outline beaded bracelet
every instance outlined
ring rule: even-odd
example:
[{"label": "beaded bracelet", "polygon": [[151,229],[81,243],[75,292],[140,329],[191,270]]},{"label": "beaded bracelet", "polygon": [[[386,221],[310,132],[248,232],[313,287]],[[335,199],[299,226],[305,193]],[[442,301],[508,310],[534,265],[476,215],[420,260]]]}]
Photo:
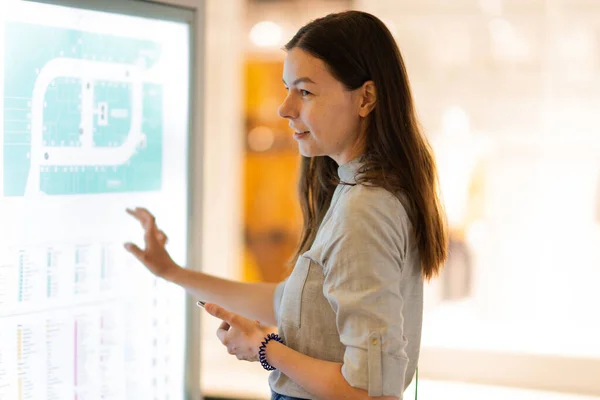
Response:
[{"label": "beaded bracelet", "polygon": [[265,337],[263,342],[261,342],[261,346],[259,348],[259,360],[263,368],[269,371],[275,370],[276,368],[272,366],[267,362],[266,357],[265,351],[267,343],[272,340],[278,341],[278,342],[283,344],[283,341],[280,336],[274,333],[272,333]]}]

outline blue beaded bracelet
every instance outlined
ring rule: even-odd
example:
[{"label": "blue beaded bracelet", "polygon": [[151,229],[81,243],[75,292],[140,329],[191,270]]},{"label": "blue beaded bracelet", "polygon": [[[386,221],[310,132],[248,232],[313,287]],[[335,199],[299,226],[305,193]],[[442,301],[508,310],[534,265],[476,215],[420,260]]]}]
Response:
[{"label": "blue beaded bracelet", "polygon": [[274,333],[272,333],[265,337],[263,342],[261,342],[261,346],[259,348],[259,360],[263,368],[269,371],[275,370],[276,368],[272,366],[267,362],[266,357],[265,351],[267,343],[272,340],[278,341],[278,342],[283,344],[283,341],[280,336]]}]

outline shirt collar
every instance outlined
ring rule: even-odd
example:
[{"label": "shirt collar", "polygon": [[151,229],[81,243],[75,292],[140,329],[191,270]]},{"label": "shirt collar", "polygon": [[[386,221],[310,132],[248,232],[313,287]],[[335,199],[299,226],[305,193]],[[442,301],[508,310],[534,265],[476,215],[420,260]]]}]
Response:
[{"label": "shirt collar", "polygon": [[363,156],[360,156],[346,163],[339,166],[338,169],[338,175],[341,182],[349,184],[356,184],[356,176],[360,168],[363,164]]}]

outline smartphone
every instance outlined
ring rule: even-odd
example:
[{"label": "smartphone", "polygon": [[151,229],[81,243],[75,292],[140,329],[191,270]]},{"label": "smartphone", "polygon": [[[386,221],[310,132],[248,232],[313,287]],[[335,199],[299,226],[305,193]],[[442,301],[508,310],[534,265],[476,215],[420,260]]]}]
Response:
[{"label": "smartphone", "polygon": [[198,307],[200,307],[204,308],[206,303],[206,302],[199,300],[198,300],[196,304],[197,304]]}]

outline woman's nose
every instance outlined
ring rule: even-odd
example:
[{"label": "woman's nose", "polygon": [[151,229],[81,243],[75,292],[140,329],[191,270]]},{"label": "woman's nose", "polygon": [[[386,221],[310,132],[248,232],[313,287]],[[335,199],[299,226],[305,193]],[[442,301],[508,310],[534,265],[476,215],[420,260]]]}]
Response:
[{"label": "woman's nose", "polygon": [[285,98],[281,104],[278,109],[278,113],[280,117],[289,119],[293,119],[297,117],[297,111],[294,106],[290,95],[288,94]]}]

